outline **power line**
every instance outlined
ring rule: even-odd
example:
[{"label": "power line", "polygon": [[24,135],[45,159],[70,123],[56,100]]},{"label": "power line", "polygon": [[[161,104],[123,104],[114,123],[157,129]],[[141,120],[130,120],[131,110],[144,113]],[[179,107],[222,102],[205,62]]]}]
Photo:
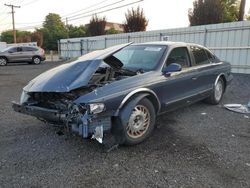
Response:
[{"label": "power line", "polygon": [[77,14],[69,17],[67,18],[72,18],[82,15],[92,12],[94,12],[94,11],[109,7],[122,2],[126,0],[120,0],[111,4],[106,5],[102,7],[97,8],[83,13]]},{"label": "power line", "polygon": [[16,37],[15,22],[14,15],[15,11],[14,13],[14,8],[22,8],[20,6],[16,6],[11,4],[3,4],[6,6],[11,8],[12,20],[13,29],[13,33],[14,43],[16,43]]},{"label": "power line", "polygon": [[[81,13],[81,14],[74,15],[69,17],[70,18],[76,17],[77,16],[84,15],[91,12],[98,10],[114,5],[123,2],[121,1],[126,1],[124,0],[120,0],[115,2],[114,3],[103,6],[89,11]],[[39,24],[45,22],[43,21],[39,21],[35,22],[25,23],[26,24]],[[86,10],[97,5],[98,4],[94,4],[90,6],[85,8],[79,11]],[[62,16],[61,19],[67,21],[65,20],[69,18],[67,17],[66,17]],[[103,0],[105,1],[101,1],[99,4],[103,3],[109,0]],[[77,11],[73,13],[68,14],[66,15],[75,14],[77,12],[80,12],[78,11]]]},{"label": "power line", "polygon": [[34,3],[40,0],[33,0],[31,1],[20,5],[25,6],[26,6]]},{"label": "power line", "polygon": [[67,14],[62,16],[62,17],[66,17],[73,14],[83,11],[96,6],[108,1],[110,0],[104,0],[100,2],[95,4],[91,5],[90,6],[80,10]]},{"label": "power line", "polygon": [[[94,14],[98,14],[111,11],[114,10],[122,8],[130,5],[138,3],[143,1],[144,0],[139,0],[137,1],[123,5],[112,8],[98,12],[94,13]],[[68,19],[68,21],[76,20],[79,19],[92,16],[93,14],[88,14],[90,15],[81,16],[76,18]]]},{"label": "power line", "polygon": [[[73,16],[66,20],[69,21],[77,20],[79,19],[92,16],[94,14],[98,14],[107,12],[118,9],[131,5],[144,1],[145,0],[139,0],[134,2],[129,3],[119,6],[108,9],[101,11],[86,15],[84,14],[91,12],[89,11],[81,14],[80,13],[78,17]],[[18,28],[19,29],[30,29],[38,27],[38,28],[43,26],[41,25],[43,24],[39,24],[31,26],[30,26]],[[106,5],[103,7],[97,8],[99,9],[101,9],[108,6]],[[41,23],[44,21],[39,21],[41,22],[31,22],[34,23]],[[123,0],[118,1],[117,3],[121,1],[125,1]],[[22,23],[25,24],[31,24],[29,23]],[[92,12],[95,10],[90,11]],[[65,17],[64,19],[66,19]]]}]

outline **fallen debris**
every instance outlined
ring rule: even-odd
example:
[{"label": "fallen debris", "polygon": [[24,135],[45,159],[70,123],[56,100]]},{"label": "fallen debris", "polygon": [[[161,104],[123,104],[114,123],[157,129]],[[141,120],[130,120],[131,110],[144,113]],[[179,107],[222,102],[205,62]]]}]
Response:
[{"label": "fallen debris", "polygon": [[228,104],[224,105],[225,108],[231,111],[239,113],[247,114],[249,113],[250,115],[250,107],[249,109],[248,105],[236,104]]},{"label": "fallen debris", "polygon": [[249,119],[249,116],[245,115],[244,114],[244,118]]}]

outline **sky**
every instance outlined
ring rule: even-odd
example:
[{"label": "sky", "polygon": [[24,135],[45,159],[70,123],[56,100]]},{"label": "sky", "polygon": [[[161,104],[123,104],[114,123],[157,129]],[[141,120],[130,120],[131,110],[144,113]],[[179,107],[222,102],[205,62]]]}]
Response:
[{"label": "sky", "polygon": [[[64,22],[68,16],[68,23],[75,25],[85,24],[89,22],[90,17],[94,13],[109,9],[128,4],[139,1],[140,0],[72,0],[68,1],[50,0],[0,0],[0,33],[4,30],[12,28],[12,21],[9,7],[4,6],[5,3],[12,4],[22,7],[15,9],[15,15],[16,29],[24,30],[33,28],[34,26],[39,27],[48,13],[55,13],[60,14]],[[125,14],[128,9],[135,8],[139,5],[144,10],[146,18],[149,20],[147,30],[155,30],[171,28],[187,27],[189,25],[188,16],[188,9],[192,8],[193,0],[143,0],[143,1],[121,8],[107,12],[98,14],[98,15],[106,17],[107,21],[119,23],[123,23],[125,19]],[[246,13],[250,8],[250,0],[246,0]],[[78,13],[80,16],[71,17]],[[85,16],[83,18],[75,19],[74,18]],[[102,9],[99,8],[105,6],[107,7]]]}]

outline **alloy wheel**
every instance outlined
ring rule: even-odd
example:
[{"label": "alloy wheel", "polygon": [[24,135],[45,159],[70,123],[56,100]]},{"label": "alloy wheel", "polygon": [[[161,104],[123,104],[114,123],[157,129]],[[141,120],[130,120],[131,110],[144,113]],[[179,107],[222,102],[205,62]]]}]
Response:
[{"label": "alloy wheel", "polygon": [[133,110],[131,115],[129,119],[129,121],[127,127],[127,135],[132,138],[138,138],[144,135],[147,131],[150,124],[150,113],[148,109],[145,106],[141,105],[137,105]]}]

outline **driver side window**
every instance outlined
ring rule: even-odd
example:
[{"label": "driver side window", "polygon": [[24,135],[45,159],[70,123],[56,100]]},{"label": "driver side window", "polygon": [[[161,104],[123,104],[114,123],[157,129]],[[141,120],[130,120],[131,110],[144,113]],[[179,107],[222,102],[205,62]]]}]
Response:
[{"label": "driver side window", "polygon": [[166,66],[170,65],[172,63],[176,63],[181,65],[183,67],[181,68],[186,68],[190,66],[190,60],[187,48],[185,47],[178,47],[174,49],[170,52],[170,53],[168,57],[166,62]]}]

